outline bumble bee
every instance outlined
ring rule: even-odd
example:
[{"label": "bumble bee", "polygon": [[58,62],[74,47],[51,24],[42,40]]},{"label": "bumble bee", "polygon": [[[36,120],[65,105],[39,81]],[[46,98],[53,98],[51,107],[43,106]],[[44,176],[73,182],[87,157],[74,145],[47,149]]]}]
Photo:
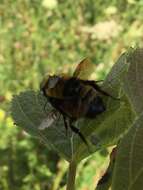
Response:
[{"label": "bumble bee", "polygon": [[87,146],[88,144],[85,138],[78,128],[76,128],[73,124],[74,122],[80,118],[96,118],[96,116],[102,113],[106,110],[106,107],[103,101],[102,96],[106,96],[114,98],[109,94],[103,90],[102,91],[101,87],[96,83],[100,81],[88,80],[87,81],[87,77],[89,74],[90,69],[93,70],[93,64],[87,59],[83,59],[78,65],[75,70],[73,74],[73,76],[61,75],[54,75],[50,76],[44,80],[41,84],[41,90],[48,101],[53,107],[55,109],[63,116],[64,123],[66,131],[67,132],[68,127],[70,127],[72,131],[80,136],[80,137]]}]

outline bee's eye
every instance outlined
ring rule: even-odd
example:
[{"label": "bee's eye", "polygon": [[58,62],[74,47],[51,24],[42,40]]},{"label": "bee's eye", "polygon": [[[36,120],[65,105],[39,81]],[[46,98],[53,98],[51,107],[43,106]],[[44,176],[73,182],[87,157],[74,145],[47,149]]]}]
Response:
[{"label": "bee's eye", "polygon": [[47,84],[48,88],[54,88],[59,81],[60,79],[60,77],[56,76],[51,76],[50,78],[49,76],[48,85]]}]

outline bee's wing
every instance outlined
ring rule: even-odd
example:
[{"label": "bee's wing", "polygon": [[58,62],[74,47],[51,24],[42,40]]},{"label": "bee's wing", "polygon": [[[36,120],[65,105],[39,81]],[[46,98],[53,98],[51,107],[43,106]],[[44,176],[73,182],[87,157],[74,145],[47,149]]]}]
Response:
[{"label": "bee's wing", "polygon": [[59,116],[59,112],[58,112],[55,110],[54,110],[50,112],[49,113],[45,119],[43,120],[38,128],[39,130],[43,130],[50,127],[54,122],[55,121],[56,121]]},{"label": "bee's wing", "polygon": [[89,79],[90,75],[94,72],[95,68],[95,65],[91,63],[91,61],[87,58],[86,58],[82,60],[78,65],[75,70],[73,74],[73,77],[79,78],[80,79],[85,80]]}]

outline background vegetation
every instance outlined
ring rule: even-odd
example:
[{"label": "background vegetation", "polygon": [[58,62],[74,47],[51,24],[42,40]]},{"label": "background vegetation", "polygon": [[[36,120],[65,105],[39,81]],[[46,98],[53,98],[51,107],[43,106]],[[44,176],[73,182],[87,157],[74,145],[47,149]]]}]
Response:
[{"label": "background vegetation", "polygon": [[[143,0],[121,0],[117,1],[113,0],[104,2],[100,0],[81,0],[77,1],[71,0],[64,1],[62,0],[20,0],[0,0],[0,85],[1,89],[0,94],[0,179],[0,190],[28,190],[32,188],[35,190],[60,190],[64,189],[66,175],[67,163],[60,159],[57,154],[49,150],[39,142],[22,131],[18,128],[14,126],[9,111],[9,103],[13,94],[16,94],[27,89],[38,89],[41,81],[45,73],[61,72],[72,72],[78,62],[83,58],[88,56],[97,66],[95,78],[103,79],[119,55],[126,49],[131,46],[143,46]],[[82,161],[78,168],[77,181],[78,190],[93,190],[98,178],[103,174],[108,162],[107,153],[107,149],[100,153],[94,155],[88,159]]]}]

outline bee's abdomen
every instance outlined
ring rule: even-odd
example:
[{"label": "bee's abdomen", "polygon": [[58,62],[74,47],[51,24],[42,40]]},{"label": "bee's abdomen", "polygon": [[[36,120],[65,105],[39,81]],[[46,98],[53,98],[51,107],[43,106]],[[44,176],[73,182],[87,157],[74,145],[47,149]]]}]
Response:
[{"label": "bee's abdomen", "polygon": [[106,109],[106,108],[101,97],[97,96],[90,102],[89,107],[86,114],[86,117],[90,118],[94,118],[99,114],[105,111]]}]

